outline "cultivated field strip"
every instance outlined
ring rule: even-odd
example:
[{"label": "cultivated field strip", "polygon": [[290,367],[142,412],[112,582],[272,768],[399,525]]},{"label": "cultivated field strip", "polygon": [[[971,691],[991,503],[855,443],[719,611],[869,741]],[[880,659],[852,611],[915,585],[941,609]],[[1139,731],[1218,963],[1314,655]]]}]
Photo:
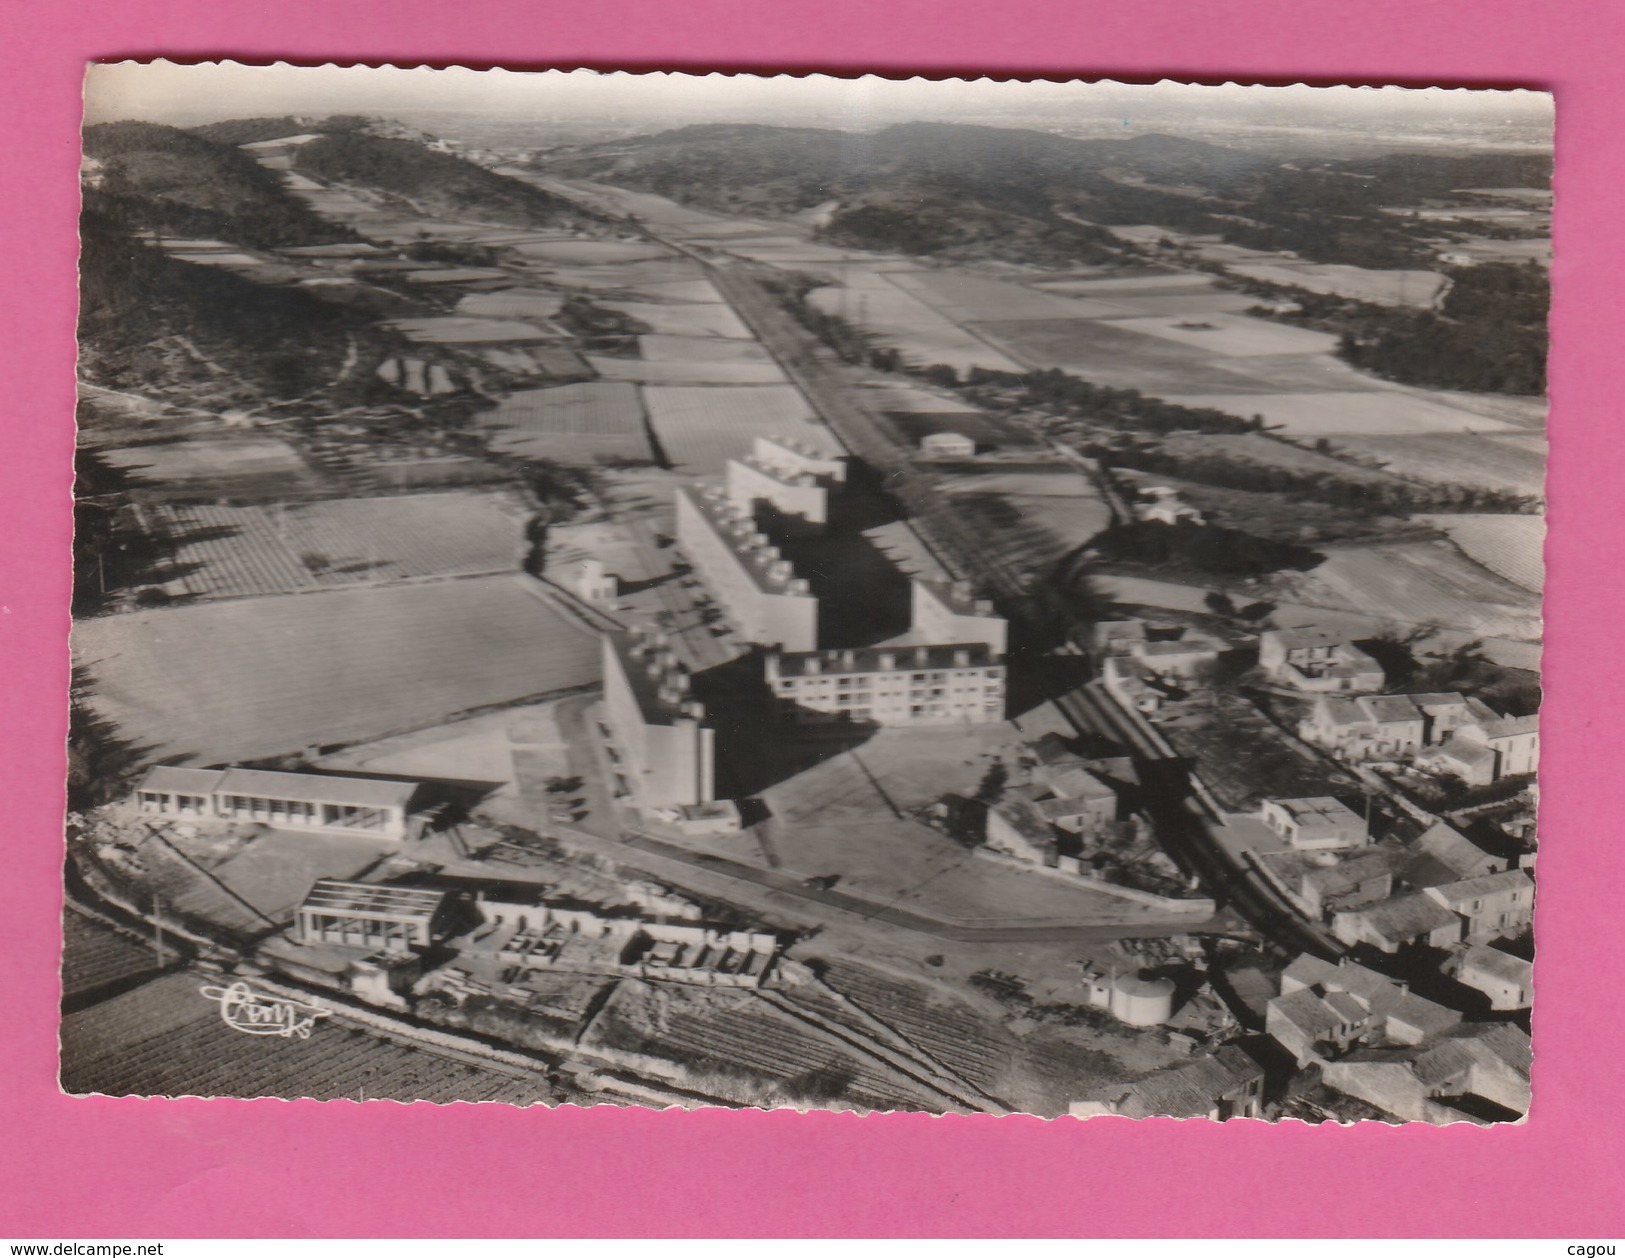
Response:
[{"label": "cultivated field strip", "polygon": [[217,1006],[198,990],[221,980],[185,970],[63,1019],[63,1086],[68,1092],[132,1095],[261,1097],[454,1101],[497,1101],[520,1105],[550,1102],[555,1096],[540,1068],[533,1076],[438,1053],[429,1045],[392,1042],[333,1018],[317,1021],[308,1039],[242,1034],[222,1022]]},{"label": "cultivated field strip", "polygon": [[893,979],[862,965],[840,960],[828,962],[824,977],[829,986],[982,1090],[997,1095],[1000,1081],[1010,1060],[1019,1052],[1019,1042],[988,1020],[936,990],[900,979]]},{"label": "cultivated field strip", "polygon": [[160,536],[175,539],[170,585],[175,592],[201,597],[274,594],[425,577],[476,575],[516,570],[519,563],[524,517],[516,504],[500,496],[476,493],[445,493],[333,500],[270,506],[159,506],[144,509],[147,526]]},{"label": "cultivated field strip", "polygon": [[[158,965],[157,954],[153,945],[84,913],[70,903],[64,911],[64,940],[61,974],[63,995],[69,997],[156,970]],[[172,961],[176,955],[172,949],[167,952],[167,959]]]},{"label": "cultivated field strip", "polygon": [[1447,515],[1418,516],[1443,532],[1473,561],[1530,592],[1540,593],[1544,580],[1543,549],[1546,529],[1544,518],[1532,515]]}]

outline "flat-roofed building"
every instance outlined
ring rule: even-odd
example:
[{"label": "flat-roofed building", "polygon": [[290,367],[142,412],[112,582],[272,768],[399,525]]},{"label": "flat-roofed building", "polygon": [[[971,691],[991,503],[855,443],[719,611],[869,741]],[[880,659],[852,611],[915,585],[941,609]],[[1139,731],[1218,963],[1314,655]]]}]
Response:
[{"label": "flat-roofed building", "polygon": [[602,662],[604,693],[603,717],[617,795],[630,797],[642,808],[677,808],[708,803],[714,799],[714,731],[705,725],[705,707],[691,696],[689,677],[659,635],[613,633],[602,635]]},{"label": "flat-roofed building", "polygon": [[792,566],[756,527],[751,515],[729,502],[722,487],[679,487],[675,494],[678,545],[699,576],[706,582],[742,638],[763,645],[778,645],[789,651],[811,651],[817,647],[818,602],[805,580],[796,576]]},{"label": "flat-roofed building", "polygon": [[991,600],[976,597],[970,584],[964,581],[942,582],[913,577],[911,581],[911,636],[915,642],[929,644],[984,643],[994,656],[1003,658],[1008,648],[1008,622],[996,613]]},{"label": "flat-roofed building", "polygon": [[447,932],[449,899],[446,892],[434,889],[323,879],[316,882],[296,911],[297,934],[300,942],[397,953],[429,947]]},{"label": "flat-roofed building", "polygon": [[136,806],[145,814],[191,820],[262,824],[271,828],[371,835],[396,841],[407,836],[411,802],[419,785],[409,781],[237,768],[208,770],[156,765],[142,779],[135,791]]},{"label": "flat-roofed building", "polygon": [[772,651],[765,658],[766,679],[781,720],[812,724],[846,721],[884,725],[940,725],[996,722],[1003,719],[1005,700],[1005,667],[983,642],[957,644],[885,646],[804,652]]},{"label": "flat-roofed building", "polygon": [[964,458],[973,457],[976,453],[976,443],[971,437],[955,432],[940,432],[925,436],[920,441],[920,451],[923,456],[934,458]]},{"label": "flat-roofed building", "polygon": [[753,514],[761,513],[765,524],[776,532],[793,536],[815,535],[823,532],[829,517],[829,489],[812,475],[788,465],[772,462],[752,454],[739,458],[729,458],[725,464],[725,488],[728,501],[740,510]]},{"label": "flat-roofed building", "polygon": [[1375,659],[1352,643],[1345,634],[1313,627],[1267,630],[1259,637],[1259,665],[1271,678],[1295,689],[1307,692],[1370,692],[1380,690],[1385,683],[1385,674]]},{"label": "flat-roofed building", "polygon": [[1296,799],[1266,799],[1260,805],[1260,819],[1296,849],[1301,851],[1328,850],[1363,846],[1369,841],[1368,828],[1364,819],[1336,798],[1327,796]]},{"label": "flat-roofed building", "polygon": [[847,464],[843,457],[822,452],[804,440],[782,436],[756,436],[753,441],[751,454],[758,459],[785,466],[814,477],[831,489],[847,481]]}]

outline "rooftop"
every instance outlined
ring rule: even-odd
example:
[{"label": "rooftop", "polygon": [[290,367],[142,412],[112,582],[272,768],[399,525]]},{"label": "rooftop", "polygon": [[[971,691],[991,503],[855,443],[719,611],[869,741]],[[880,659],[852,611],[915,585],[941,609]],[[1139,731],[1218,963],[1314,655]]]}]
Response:
[{"label": "rooftop", "polygon": [[690,693],[689,674],[666,645],[662,634],[604,633],[602,638],[612,651],[627,685],[638,705],[644,723],[652,725],[670,725],[689,720],[703,720],[706,710]]},{"label": "rooftop", "polygon": [[418,786],[416,782],[239,768],[207,770],[156,765],[143,777],[138,790],[205,795],[218,793],[316,803],[370,807],[407,807]]},{"label": "rooftop", "polygon": [[678,486],[675,492],[679,499],[689,502],[715,535],[729,550],[752,581],[764,593],[812,598],[806,582],[796,577],[792,566],[756,527],[752,517],[729,502],[719,486]]},{"label": "rooftop", "polygon": [[1479,876],[1429,888],[1433,893],[1455,902],[1484,898],[1509,892],[1532,888],[1534,883],[1522,869],[1512,870]]},{"label": "rooftop", "polygon": [[302,909],[349,916],[403,918],[427,921],[438,911],[446,896],[446,892],[432,889],[322,879],[315,883],[301,905]]},{"label": "rooftop", "polygon": [[975,596],[971,583],[963,581],[937,581],[914,577],[912,581],[955,614],[967,616],[996,616],[992,601]]},{"label": "rooftop", "polygon": [[1526,985],[1530,982],[1533,971],[1533,963],[1499,949],[1484,945],[1471,945],[1464,950],[1459,959],[1459,972],[1474,970],[1505,981]]},{"label": "rooftop", "polygon": [[1271,799],[1264,802],[1277,806],[1302,828],[1311,831],[1334,829],[1340,831],[1351,825],[1359,826],[1363,830],[1365,826],[1363,818],[1335,797],[1325,796],[1294,799]]},{"label": "rooftop", "polygon": [[1459,927],[1459,918],[1431,897],[1418,892],[1393,897],[1357,910],[1371,930],[1390,941],[1401,943],[1443,928]]},{"label": "rooftop", "polygon": [[998,661],[984,642],[962,644],[881,646],[796,652],[769,652],[769,664],[782,677],[865,674],[965,668],[985,668],[998,665]]}]

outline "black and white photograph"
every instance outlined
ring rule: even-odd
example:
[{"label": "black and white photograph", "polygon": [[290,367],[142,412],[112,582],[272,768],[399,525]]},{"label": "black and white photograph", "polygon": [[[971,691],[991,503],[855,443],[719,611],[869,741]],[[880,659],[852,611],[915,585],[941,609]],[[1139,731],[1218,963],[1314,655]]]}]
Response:
[{"label": "black and white photograph", "polygon": [[1378,1123],[1515,1124],[1530,1112],[1554,106],[1544,91],[152,63],[93,64],[86,75],[60,1086],[68,1094]]}]

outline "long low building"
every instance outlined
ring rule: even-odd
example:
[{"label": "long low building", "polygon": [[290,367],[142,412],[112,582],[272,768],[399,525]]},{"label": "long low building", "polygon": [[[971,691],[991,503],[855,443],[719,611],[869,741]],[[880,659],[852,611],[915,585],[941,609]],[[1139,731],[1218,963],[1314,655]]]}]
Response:
[{"label": "long low building", "polygon": [[407,836],[410,805],[419,784],[408,781],[237,768],[213,769],[155,766],[142,779],[135,791],[135,804],[144,814],[188,820],[262,824],[274,828],[371,835],[396,841]]},{"label": "long low building", "polygon": [[615,767],[617,793],[630,797],[642,808],[679,808],[708,803],[714,799],[714,730],[705,725],[705,707],[689,694],[689,677],[658,635],[615,634],[603,635],[604,720],[609,738],[609,755]]},{"label": "long low building", "polygon": [[296,915],[299,941],[305,943],[397,952],[429,947],[448,932],[449,898],[443,890],[323,879],[317,881],[300,905]]},{"label": "long low building", "polygon": [[742,638],[763,645],[777,645],[789,651],[812,651],[817,645],[818,602],[807,582],[796,575],[792,566],[758,529],[750,514],[729,501],[725,490],[719,487],[679,487],[675,492],[677,542],[684,555],[712,591]]},{"label": "long low building", "polygon": [[1005,667],[984,642],[925,646],[887,646],[803,652],[769,651],[765,658],[765,673],[779,719],[793,723],[818,724],[845,721],[883,725],[938,725],[997,722],[1003,719],[1005,704]]}]

